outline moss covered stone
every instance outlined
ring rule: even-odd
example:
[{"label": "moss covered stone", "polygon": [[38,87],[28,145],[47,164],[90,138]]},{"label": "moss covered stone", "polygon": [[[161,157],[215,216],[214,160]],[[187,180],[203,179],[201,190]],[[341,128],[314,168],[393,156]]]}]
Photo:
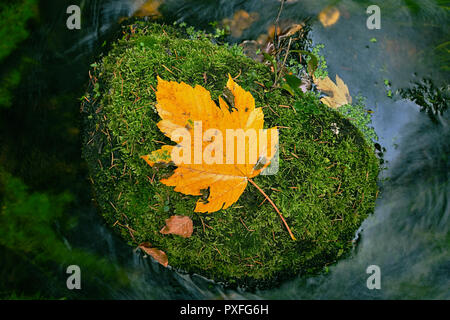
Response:
[{"label": "moss covered stone", "polygon": [[[378,162],[359,130],[341,115],[321,104],[315,94],[307,94],[300,100],[296,101],[281,90],[264,88],[264,84],[272,81],[272,74],[267,67],[246,57],[234,47],[216,45],[199,33],[193,38],[171,27],[143,23],[127,27],[124,35],[98,64],[94,64],[89,94],[85,95],[82,109],[85,123],[84,150],[99,209],[107,222],[133,246],[146,242],[166,252],[171,266],[179,270],[198,273],[218,281],[236,285],[265,286],[300,273],[316,272],[346,254],[352,246],[352,240],[363,219],[373,211],[377,189]],[[280,126],[280,169],[277,175],[255,177],[255,181],[279,207],[298,241],[292,241],[275,210],[253,186],[249,185],[238,201],[228,209],[209,214],[193,213],[197,197],[183,195],[160,183],[160,179],[169,175],[174,168],[151,168],[140,157],[160,148],[162,144],[173,144],[156,127],[159,117],[155,110],[155,92],[158,76],[166,80],[183,81],[191,85],[200,84],[210,91],[213,99],[217,99],[223,92],[229,74],[236,78],[236,82],[254,96],[257,106],[264,107],[265,127]],[[159,233],[168,218],[174,214],[192,217],[195,231],[190,239]]]}]

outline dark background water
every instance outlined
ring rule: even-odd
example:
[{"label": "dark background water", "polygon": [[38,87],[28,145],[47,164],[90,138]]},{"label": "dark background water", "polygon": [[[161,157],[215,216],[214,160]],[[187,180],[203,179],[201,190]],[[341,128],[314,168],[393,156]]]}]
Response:
[{"label": "dark background water", "polygon": [[[331,79],[338,73],[348,86],[353,97],[359,94],[366,97],[366,104],[373,112],[373,123],[385,152],[386,168],[380,178],[381,195],[378,200],[375,213],[364,222],[357,247],[350,257],[330,267],[328,272],[320,275],[295,279],[270,290],[255,292],[226,289],[197,275],[182,275],[143,258],[122,242],[103,222],[92,203],[86,167],[81,157],[79,133],[80,129],[79,102],[87,83],[89,66],[106,47],[118,28],[120,18],[131,16],[145,2],[136,0],[39,1],[38,18],[30,25],[31,35],[14,53],[29,57],[32,62],[17,89],[13,107],[1,111],[0,163],[3,168],[23,181],[32,193],[55,195],[65,191],[74,198],[56,221],[50,223],[58,243],[42,248],[43,252],[59,252],[53,259],[38,259],[35,252],[22,252],[16,242],[0,245],[0,295],[35,296],[57,298],[88,298],[193,299],[216,298],[325,299],[423,299],[450,299],[450,250],[448,194],[449,145],[450,137],[448,113],[437,116],[435,123],[414,103],[395,94],[396,89],[408,87],[426,77],[432,78],[436,86],[448,88],[448,57],[436,48],[449,41],[448,8],[442,1],[296,1],[286,1],[280,20],[299,22],[309,19],[312,26],[311,38],[314,44],[325,43],[323,51]],[[209,28],[209,22],[232,18],[237,9],[258,13],[258,19],[238,37],[227,39],[232,42],[258,38],[274,22],[280,4],[277,0],[225,1],[187,0],[183,1],[167,0],[159,9],[168,23],[183,21],[200,28]],[[83,289],[75,292],[67,290],[65,269],[70,263],[81,266]],[[66,7],[76,3],[82,7],[82,30],[67,30],[66,25]],[[342,15],[336,24],[325,29],[316,17],[327,5],[336,6]],[[380,30],[367,30],[365,9],[371,4],[378,4],[381,9],[382,26]],[[366,267],[377,264],[381,268],[382,290],[368,290],[366,286]],[[387,89],[394,91],[394,97],[388,97]],[[385,88],[385,80],[389,80],[390,88]]]}]

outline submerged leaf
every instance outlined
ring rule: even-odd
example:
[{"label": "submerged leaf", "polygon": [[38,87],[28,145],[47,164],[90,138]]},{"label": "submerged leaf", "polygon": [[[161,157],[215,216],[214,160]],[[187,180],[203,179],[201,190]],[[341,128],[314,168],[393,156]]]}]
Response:
[{"label": "submerged leaf", "polygon": [[164,0],[148,0],[143,4],[139,8],[133,15],[133,16],[138,17],[159,16],[161,15],[159,11],[159,7],[160,7],[163,1]]},{"label": "submerged leaf", "polygon": [[320,12],[318,16],[319,20],[322,24],[325,27],[329,27],[335,24],[339,20],[340,16],[340,12],[336,7],[328,6]]},{"label": "submerged leaf", "polygon": [[259,14],[255,12],[248,13],[247,11],[243,10],[239,10],[234,13],[232,20],[227,18],[223,19],[222,24],[229,27],[233,37],[238,38],[242,36],[243,31],[247,29],[251,26],[253,22],[257,21],[259,18]]}]

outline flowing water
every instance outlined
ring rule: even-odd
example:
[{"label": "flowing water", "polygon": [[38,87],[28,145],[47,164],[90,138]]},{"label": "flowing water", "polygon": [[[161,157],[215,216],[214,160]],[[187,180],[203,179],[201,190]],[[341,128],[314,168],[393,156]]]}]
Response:
[{"label": "flowing water", "polygon": [[[366,98],[366,104],[373,112],[373,125],[384,148],[385,169],[380,176],[381,195],[377,201],[375,213],[364,222],[359,235],[359,243],[351,256],[329,267],[329,271],[321,275],[297,278],[272,289],[254,292],[226,289],[198,275],[182,275],[139,256],[107,227],[92,204],[86,169],[80,154],[78,102],[87,82],[89,66],[102,50],[102,46],[116,32],[120,18],[130,16],[145,2],[138,0],[81,1],[83,17],[81,30],[70,31],[65,27],[66,11],[71,1],[40,1],[40,18],[23,50],[39,63],[28,76],[28,85],[24,88],[17,108],[9,113],[6,138],[18,149],[13,155],[18,163],[22,159],[26,164],[9,167],[35,190],[70,191],[76,195],[76,202],[66,213],[67,219],[76,218],[76,227],[60,234],[68,247],[80,249],[105,259],[127,279],[123,282],[104,275],[101,270],[89,269],[93,274],[80,292],[73,295],[51,283],[43,292],[56,297],[138,299],[233,299],[237,298],[300,299],[393,299],[450,298],[450,211],[448,205],[449,185],[448,181],[450,132],[448,112],[433,121],[412,101],[389,96],[388,91],[411,86],[413,82],[429,76],[437,86],[447,86],[448,70],[434,49],[448,40],[448,11],[440,1],[389,1],[377,2],[381,9],[381,30],[369,30],[366,26],[366,8],[373,3],[364,1],[286,1],[280,19],[299,23],[308,18],[312,26],[311,37],[314,44],[324,43],[323,54],[327,61],[330,78],[338,74],[348,86],[353,97],[360,95]],[[186,22],[200,28],[207,28],[210,22],[232,17],[238,9],[257,14],[258,19],[230,42],[238,42],[247,39],[255,39],[275,21],[280,2],[276,0],[256,0],[246,1],[166,0],[160,10],[168,21]],[[335,25],[325,28],[316,17],[328,4],[337,7],[341,16]],[[381,271],[381,290],[368,290],[366,267],[377,264]],[[37,149],[46,151],[39,164],[27,151]],[[59,265],[61,280],[65,277],[63,267]],[[54,170],[55,162],[65,169]]]}]

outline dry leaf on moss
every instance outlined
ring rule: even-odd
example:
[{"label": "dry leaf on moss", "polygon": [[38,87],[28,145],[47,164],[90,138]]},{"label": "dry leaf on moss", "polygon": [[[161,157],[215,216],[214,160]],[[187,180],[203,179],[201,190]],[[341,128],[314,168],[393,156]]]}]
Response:
[{"label": "dry leaf on moss", "polygon": [[160,233],[165,234],[171,234],[178,235],[184,238],[190,238],[193,232],[193,223],[190,217],[186,216],[175,215],[173,216],[172,216],[168,219],[166,219],[166,226],[163,227],[160,231]]},{"label": "dry leaf on moss", "polygon": [[167,256],[165,252],[156,248],[151,247],[151,246],[148,242],[144,242],[139,245],[139,248],[152,257],[158,262],[165,267],[169,266],[168,265],[168,260]]},{"label": "dry leaf on moss", "polygon": [[[209,190],[209,195],[206,201],[199,199],[194,212],[213,212],[227,208],[237,201],[245,189],[250,178],[257,176],[268,166],[278,147],[278,133],[277,128],[263,129],[264,119],[262,108],[255,108],[255,101],[251,94],[243,89],[229,76],[227,84],[227,90],[233,109],[220,97],[218,107],[206,89],[198,85],[193,88],[185,83],[169,82],[158,77],[157,98],[157,111],[162,119],[157,125],[162,132],[179,145],[173,146],[165,145],[161,149],[142,157],[151,167],[157,163],[175,163],[178,167],[168,179],[161,179],[162,183],[168,186],[174,186],[176,191],[184,194],[200,196],[203,190]],[[215,135],[213,140],[203,139],[205,132],[223,133],[222,140],[228,129],[241,130],[256,130],[264,135],[257,134],[255,144],[249,143],[240,144],[233,141],[233,151],[234,161],[229,163],[227,157],[227,149],[224,142],[221,163],[215,162],[209,164],[204,161],[195,163],[195,154],[215,153],[217,148],[215,143],[220,137]],[[184,151],[180,146],[180,138],[176,133],[180,130],[187,130],[192,138],[190,147],[193,151],[189,163],[177,161],[172,156]],[[249,161],[251,151],[256,147],[258,151],[258,165]],[[194,131],[196,123],[201,122],[200,135]],[[241,165],[237,160],[238,155],[243,155],[245,160]],[[267,139],[267,143],[260,144],[262,136]],[[199,144],[202,150],[196,153]]]},{"label": "dry leaf on moss", "polygon": [[352,99],[349,93],[348,87],[346,85],[338,75],[336,75],[336,85],[328,76],[323,79],[314,77],[314,83],[317,85],[318,89],[328,96],[321,99],[322,102],[332,108],[336,109],[342,105],[351,104]]}]

